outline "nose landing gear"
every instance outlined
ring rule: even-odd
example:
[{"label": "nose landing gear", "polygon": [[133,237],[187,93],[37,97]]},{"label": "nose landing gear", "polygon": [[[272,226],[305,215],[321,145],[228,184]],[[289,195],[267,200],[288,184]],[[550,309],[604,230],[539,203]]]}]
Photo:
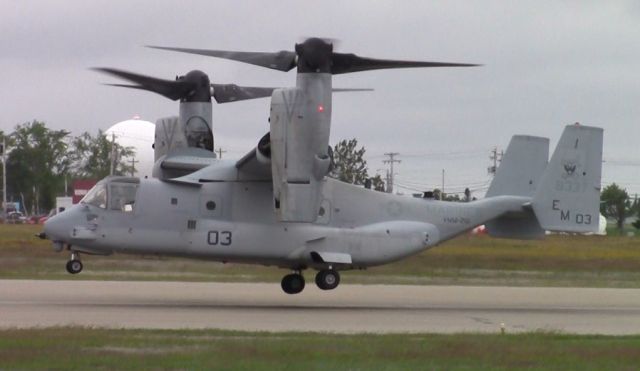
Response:
[{"label": "nose landing gear", "polygon": [[70,260],[67,262],[66,267],[67,271],[71,274],[77,274],[81,272],[83,268],[83,264],[80,260],[79,254],[75,252],[72,252]]}]

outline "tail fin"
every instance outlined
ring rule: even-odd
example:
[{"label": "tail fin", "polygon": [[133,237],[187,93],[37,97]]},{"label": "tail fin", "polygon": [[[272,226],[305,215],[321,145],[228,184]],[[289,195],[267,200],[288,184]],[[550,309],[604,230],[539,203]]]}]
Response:
[{"label": "tail fin", "polygon": [[[488,197],[507,195],[533,197],[541,177],[547,166],[549,151],[549,139],[540,137],[517,135],[512,137],[494,178],[486,195]],[[523,239],[540,238],[544,236],[544,231],[540,226],[535,216],[531,210],[526,210],[522,213],[505,215],[484,224],[490,236],[505,238],[518,238]]]},{"label": "tail fin", "polygon": [[544,229],[554,231],[579,232],[597,232],[599,225],[599,208],[601,181],[603,137],[603,129],[594,127],[575,125],[566,126],[547,168],[543,174],[533,199],[532,206],[539,223]]},{"label": "tail fin", "polygon": [[503,157],[502,161],[488,190],[486,196],[489,197],[500,195],[528,196],[532,197],[535,191],[538,181],[541,177],[547,165],[549,153],[549,138],[520,135],[515,135],[511,140]]}]

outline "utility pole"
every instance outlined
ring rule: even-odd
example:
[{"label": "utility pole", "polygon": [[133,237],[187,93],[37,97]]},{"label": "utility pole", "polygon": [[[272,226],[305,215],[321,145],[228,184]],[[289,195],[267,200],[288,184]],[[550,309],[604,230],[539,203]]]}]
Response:
[{"label": "utility pole", "polygon": [[131,164],[131,177],[133,177],[135,172],[135,164],[139,162],[138,160],[135,160],[135,157],[132,157],[129,161]]},{"label": "utility pole", "polygon": [[114,175],[115,165],[115,135],[116,134],[112,133],[111,147],[110,170],[110,175]]},{"label": "utility pole", "polygon": [[3,219],[6,218],[7,210],[7,198],[6,175],[6,141],[4,136],[3,134],[2,146],[0,150],[2,156],[3,170]]},{"label": "utility pole", "polygon": [[442,183],[441,196],[441,200],[444,200],[445,196],[445,169],[442,169]]},{"label": "utility pole", "polygon": [[390,185],[392,181],[390,178],[390,173],[388,169],[386,171],[385,181],[386,183],[386,192],[389,193],[390,191]]},{"label": "utility pole", "polygon": [[221,159],[222,159],[222,153],[226,153],[228,151],[223,150],[222,147],[219,147],[216,151],[218,154],[218,158]]},{"label": "utility pole", "polygon": [[494,177],[497,171],[498,165],[502,160],[502,159],[504,152],[502,151],[498,152],[498,151],[497,147],[494,147],[494,148],[490,153],[489,159],[492,161],[492,166],[487,167],[488,174]]},{"label": "utility pole", "polygon": [[390,169],[388,173],[387,193],[393,193],[394,179],[394,163],[399,163],[402,161],[400,160],[395,159],[395,155],[396,156],[400,154],[396,152],[388,152],[390,153],[385,153],[384,155],[389,157],[389,159],[388,160],[384,160],[383,163],[389,163],[390,165]]}]

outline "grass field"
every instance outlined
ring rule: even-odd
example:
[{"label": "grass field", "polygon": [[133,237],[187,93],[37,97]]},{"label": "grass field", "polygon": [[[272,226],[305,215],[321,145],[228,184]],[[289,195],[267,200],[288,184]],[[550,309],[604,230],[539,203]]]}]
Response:
[{"label": "grass field", "polygon": [[[64,327],[39,329],[0,329],[0,369],[231,369],[262,370],[285,369],[414,370],[418,369],[477,370],[521,369],[586,370],[636,370],[640,364],[640,336],[584,336],[545,332],[510,334],[413,334],[385,335],[369,334],[343,335],[320,333],[262,333],[213,330],[125,330]],[[621,287],[640,287],[640,239],[627,237],[551,236],[542,241],[497,240],[484,236],[463,236],[430,250],[399,262],[361,272],[344,272],[343,283],[380,283]],[[118,255],[109,257],[84,256],[85,271],[74,277],[64,270],[67,254],[53,252],[48,241],[39,240],[32,236],[42,227],[0,225],[0,278],[231,281],[279,281],[284,271],[273,268],[208,262],[183,259]]]},{"label": "grass field", "polygon": [[[475,236],[465,235],[417,255],[395,263],[362,271],[344,272],[342,282],[361,283],[496,285],[583,286],[596,287],[640,287],[640,238],[621,236],[581,236],[555,235],[539,241],[526,241],[495,239],[485,236]],[[33,235],[41,230],[41,226],[21,225],[0,225],[0,278],[73,279],[163,280],[214,281],[255,281],[278,282],[285,271],[273,268],[150,256],[139,256],[119,255],[107,257],[83,256],[85,270],[79,275],[73,276],[66,273],[64,265],[68,257],[66,253],[54,253],[48,241],[36,239]]]},{"label": "grass field", "polygon": [[498,334],[465,334],[443,335],[426,334],[398,335],[344,335],[309,333],[258,333],[211,330],[119,330],[77,328],[50,328],[23,330],[0,330],[0,369],[7,369],[220,369],[272,370],[276,369],[299,370],[391,370],[395,369],[414,370],[434,369],[439,370],[528,369],[581,370],[636,370],[640,364],[640,336],[581,336],[552,333]]}]

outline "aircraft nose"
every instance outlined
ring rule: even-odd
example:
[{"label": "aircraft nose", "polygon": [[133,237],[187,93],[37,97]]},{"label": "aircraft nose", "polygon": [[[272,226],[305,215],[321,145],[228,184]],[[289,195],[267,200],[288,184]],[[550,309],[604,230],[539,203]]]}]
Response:
[{"label": "aircraft nose", "polygon": [[65,214],[67,212],[63,212],[48,219],[44,224],[44,232],[47,238],[53,241],[64,241],[68,238],[70,229],[71,227],[68,219]]}]

